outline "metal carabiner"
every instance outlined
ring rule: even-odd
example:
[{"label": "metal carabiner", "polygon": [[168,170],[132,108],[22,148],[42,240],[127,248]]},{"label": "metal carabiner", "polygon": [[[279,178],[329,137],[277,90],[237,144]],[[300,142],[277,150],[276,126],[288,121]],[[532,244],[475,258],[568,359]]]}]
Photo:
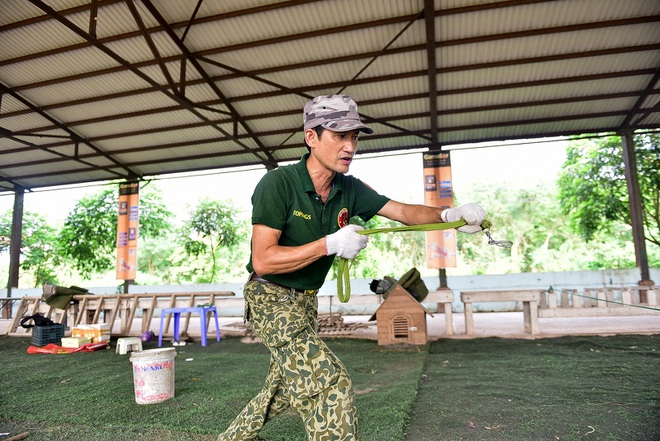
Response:
[{"label": "metal carabiner", "polygon": [[488,244],[491,245],[495,245],[502,248],[511,248],[513,244],[513,242],[506,240],[495,240],[491,237],[490,233],[489,228],[484,228],[483,230],[488,239]]}]

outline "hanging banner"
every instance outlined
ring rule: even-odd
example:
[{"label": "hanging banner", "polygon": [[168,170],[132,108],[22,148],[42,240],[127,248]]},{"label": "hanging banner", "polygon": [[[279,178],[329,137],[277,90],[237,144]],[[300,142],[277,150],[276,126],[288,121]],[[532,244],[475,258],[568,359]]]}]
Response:
[{"label": "hanging banner", "polygon": [[[450,158],[450,153],[441,151],[429,151],[423,155],[424,186],[425,204],[431,206],[444,208],[453,208],[453,193]],[[439,268],[456,267],[456,232],[453,228],[449,230],[433,231],[426,232],[426,241],[427,263],[428,268]]]},{"label": "hanging banner", "polygon": [[129,182],[120,184],[119,191],[119,204],[117,234],[117,253],[116,278],[124,280],[135,280],[137,269],[137,246],[138,232],[139,210],[139,182]]}]

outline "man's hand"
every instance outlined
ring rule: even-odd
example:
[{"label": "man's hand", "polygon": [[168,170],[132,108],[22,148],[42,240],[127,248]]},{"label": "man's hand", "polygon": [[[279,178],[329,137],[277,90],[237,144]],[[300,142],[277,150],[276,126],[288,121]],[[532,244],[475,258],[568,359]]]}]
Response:
[{"label": "man's hand", "polygon": [[469,203],[456,208],[447,209],[442,212],[441,217],[444,222],[454,222],[462,219],[466,221],[468,225],[458,228],[458,231],[465,233],[472,234],[476,233],[482,230],[481,225],[485,219],[486,213],[480,206],[474,203]]},{"label": "man's hand", "polygon": [[368,237],[357,233],[358,230],[363,230],[364,228],[360,226],[352,224],[350,224],[334,233],[326,236],[326,255],[331,255],[335,254],[339,257],[350,259],[354,258],[358,253],[360,251],[366,247],[368,241]]}]

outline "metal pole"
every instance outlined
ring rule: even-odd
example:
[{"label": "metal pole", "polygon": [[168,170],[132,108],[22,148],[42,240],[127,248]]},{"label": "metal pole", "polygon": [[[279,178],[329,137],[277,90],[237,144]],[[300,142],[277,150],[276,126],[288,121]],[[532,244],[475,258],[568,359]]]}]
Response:
[{"label": "metal pole", "polygon": [[440,284],[438,288],[439,289],[448,289],[447,279],[446,270],[445,268],[440,268],[439,271],[439,278]]},{"label": "metal pole", "polygon": [[628,188],[630,212],[636,260],[636,264],[640,271],[641,278],[640,285],[653,285],[653,281],[650,280],[650,275],[648,263],[648,258],[645,245],[645,241],[643,219],[643,212],[637,170],[634,141],[632,131],[622,131],[621,135],[623,151],[623,157],[625,168],[625,174]]},{"label": "metal pole", "polygon": [[[9,276],[7,286],[7,298],[12,297],[12,288],[18,288],[19,278],[20,256],[22,244],[23,204],[24,206],[24,188],[16,185],[15,190],[14,203],[12,217],[12,225],[10,241],[10,253]],[[7,318],[11,318],[12,312],[11,302],[7,302],[2,312],[2,317]]]}]

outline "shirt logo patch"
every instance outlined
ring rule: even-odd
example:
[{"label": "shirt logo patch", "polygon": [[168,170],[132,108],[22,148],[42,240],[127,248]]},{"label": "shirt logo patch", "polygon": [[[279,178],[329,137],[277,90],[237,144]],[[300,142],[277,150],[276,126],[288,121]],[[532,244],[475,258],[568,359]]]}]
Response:
[{"label": "shirt logo patch", "polygon": [[342,228],[349,224],[349,216],[347,207],[340,210],[340,211],[337,219],[339,227]]},{"label": "shirt logo patch", "polygon": [[293,216],[300,217],[306,220],[311,220],[312,218],[313,217],[309,214],[306,214],[298,210],[294,210],[293,212]]}]

